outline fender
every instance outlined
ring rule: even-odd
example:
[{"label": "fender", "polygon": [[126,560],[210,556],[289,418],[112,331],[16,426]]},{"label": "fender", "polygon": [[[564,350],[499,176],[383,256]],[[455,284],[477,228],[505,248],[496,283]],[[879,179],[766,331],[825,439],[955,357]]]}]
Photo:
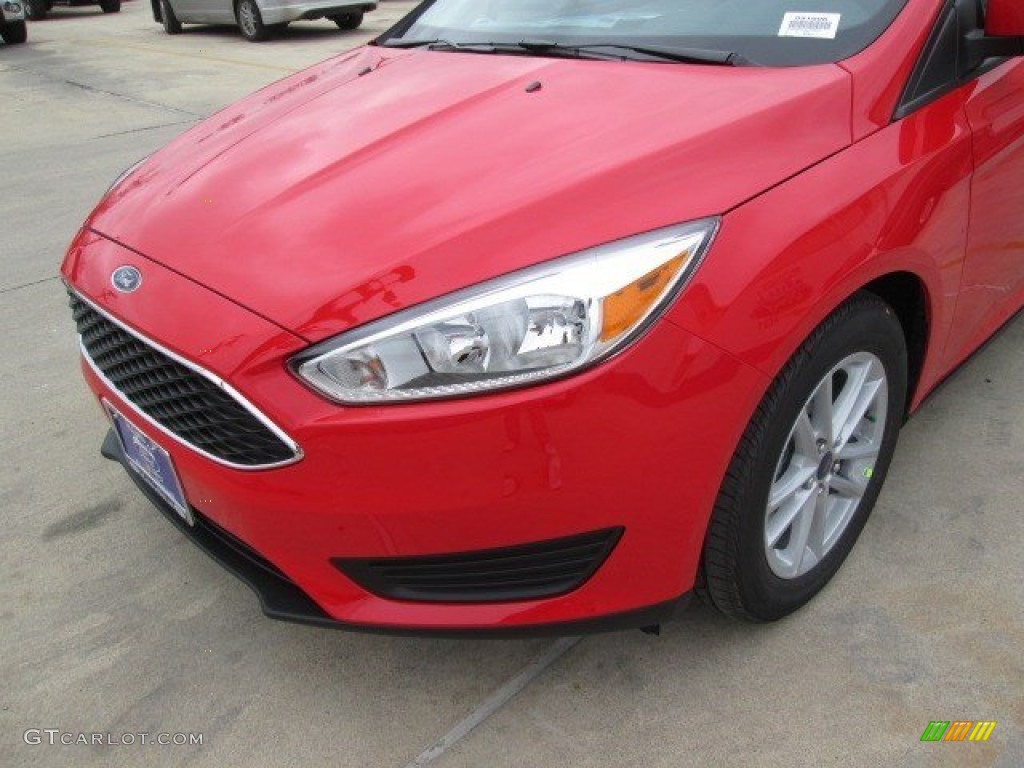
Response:
[{"label": "fender", "polygon": [[874,280],[893,273],[911,273],[923,284],[927,300],[928,334],[925,360],[912,403],[914,409],[943,375],[941,355],[952,320],[966,246],[972,161],[971,137],[964,106],[972,86],[965,86],[932,105],[930,109],[898,121],[725,215],[717,240],[679,303],[670,311],[670,321],[722,348],[773,379],[807,336],[844,300]]}]

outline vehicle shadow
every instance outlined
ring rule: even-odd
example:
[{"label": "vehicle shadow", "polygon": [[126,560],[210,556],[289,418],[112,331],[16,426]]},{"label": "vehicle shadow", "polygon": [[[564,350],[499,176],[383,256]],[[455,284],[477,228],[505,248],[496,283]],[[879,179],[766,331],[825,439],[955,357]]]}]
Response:
[{"label": "vehicle shadow", "polygon": [[[341,43],[348,42],[361,36],[370,39],[367,35],[358,31],[345,31],[338,29],[330,20],[322,20],[299,21],[289,24],[286,28],[274,30],[270,39],[257,45],[271,45],[282,42],[322,41],[336,39]],[[214,37],[231,37],[245,40],[236,26],[226,25],[184,25],[181,35],[205,38]]]},{"label": "vehicle shadow", "polygon": [[32,25],[44,24],[51,22],[60,21],[64,19],[76,18],[78,19],[100,17],[107,17],[111,14],[106,14],[97,6],[84,6],[78,7],[56,6],[47,12],[45,18],[41,19],[29,20],[30,30]]}]

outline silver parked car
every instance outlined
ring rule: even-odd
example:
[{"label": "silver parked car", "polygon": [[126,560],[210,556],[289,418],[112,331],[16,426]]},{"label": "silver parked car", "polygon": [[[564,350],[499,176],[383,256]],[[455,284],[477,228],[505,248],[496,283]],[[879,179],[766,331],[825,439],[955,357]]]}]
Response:
[{"label": "silver parked car", "polygon": [[353,2],[349,0],[151,0],[155,20],[161,23],[168,34],[180,34],[183,23],[237,24],[245,38],[254,42],[262,41],[268,38],[274,29],[282,28],[295,20],[329,18],[342,30],[356,29],[362,22],[365,13],[376,9],[376,2]]},{"label": "silver parked car", "polygon": [[105,14],[118,13],[121,9],[121,0],[21,0],[25,10],[26,18],[35,21],[44,20],[55,5],[60,5],[72,7],[90,5],[98,5]]}]

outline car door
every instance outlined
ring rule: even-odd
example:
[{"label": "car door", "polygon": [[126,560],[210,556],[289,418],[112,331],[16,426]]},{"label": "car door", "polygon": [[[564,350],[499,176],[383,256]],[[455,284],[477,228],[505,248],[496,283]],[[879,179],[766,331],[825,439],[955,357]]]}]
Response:
[{"label": "car door", "polygon": [[182,6],[185,16],[179,15],[179,19],[207,23],[234,23],[233,0],[171,0],[175,8]]},{"label": "car door", "polygon": [[197,6],[205,0],[167,0],[170,4],[173,11],[178,20],[184,22],[193,22],[201,20],[197,16]]},{"label": "car door", "polygon": [[233,0],[195,0],[202,9],[203,20],[212,23],[217,23],[232,24],[236,23]]},{"label": "car door", "polygon": [[952,365],[959,363],[1024,304],[1024,60],[1018,57],[1006,61],[979,77],[966,105],[968,120],[972,130],[975,170],[972,181],[972,198],[966,256],[953,328],[947,348],[947,362]]}]

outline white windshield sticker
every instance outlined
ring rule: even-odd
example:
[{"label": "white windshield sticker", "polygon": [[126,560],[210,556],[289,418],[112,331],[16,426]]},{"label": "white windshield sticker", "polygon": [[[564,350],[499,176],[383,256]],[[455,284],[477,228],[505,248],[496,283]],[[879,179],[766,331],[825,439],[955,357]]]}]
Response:
[{"label": "white windshield sticker", "polygon": [[786,12],[784,16],[778,35],[782,37],[796,37],[830,39],[835,39],[842,14],[825,13]]}]

